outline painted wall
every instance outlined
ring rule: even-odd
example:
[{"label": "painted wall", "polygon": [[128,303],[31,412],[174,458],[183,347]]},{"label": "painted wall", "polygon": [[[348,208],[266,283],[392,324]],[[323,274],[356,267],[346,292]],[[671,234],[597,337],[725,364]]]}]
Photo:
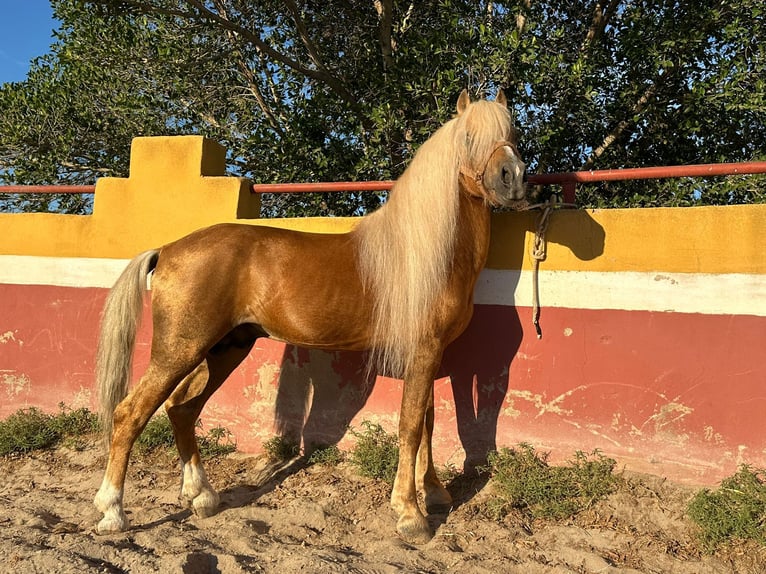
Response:
[{"label": "painted wall", "polygon": [[[476,288],[476,314],[466,333],[448,349],[435,388],[437,406],[435,444],[438,461],[460,466],[482,460],[488,449],[527,441],[561,461],[579,450],[601,449],[627,467],[696,483],[712,484],[744,462],[766,467],[766,300],[765,205],[672,209],[571,211],[554,213],[548,231],[548,254],[539,271],[542,339],[537,338],[531,322],[532,285],[530,252],[536,213],[495,213],[490,258]],[[93,362],[99,316],[107,291],[132,255],[221,220],[284,226],[320,232],[348,231],[355,219],[257,220],[258,197],[250,194],[248,181],[225,176],[225,149],[201,137],[137,138],[133,144],[129,179],[104,178],[97,182],[93,216],[0,213],[0,418],[29,405],[56,412],[59,403],[95,408]],[[311,351],[263,340],[208,405],[202,415],[205,426],[222,425],[234,431],[240,449],[257,453],[263,441],[280,432],[301,437],[306,444],[347,441],[346,428],[369,419],[395,430],[402,383],[387,378],[364,382],[362,355]],[[135,363],[137,376],[146,364],[152,327],[148,319],[140,334]]]}]

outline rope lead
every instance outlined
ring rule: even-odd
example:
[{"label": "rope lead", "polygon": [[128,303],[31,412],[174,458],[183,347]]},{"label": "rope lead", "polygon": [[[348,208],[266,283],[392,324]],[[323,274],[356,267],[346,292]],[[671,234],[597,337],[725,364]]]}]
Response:
[{"label": "rope lead", "polygon": [[545,235],[549,224],[551,213],[558,207],[575,207],[574,204],[563,203],[557,195],[553,193],[547,202],[531,206],[527,209],[537,208],[541,208],[541,213],[538,219],[531,255],[533,267],[532,271],[533,287],[533,298],[532,321],[534,325],[538,339],[542,339],[542,330],[539,321],[540,314],[539,293],[539,283],[538,279],[540,262],[545,260],[547,256],[547,244]]}]

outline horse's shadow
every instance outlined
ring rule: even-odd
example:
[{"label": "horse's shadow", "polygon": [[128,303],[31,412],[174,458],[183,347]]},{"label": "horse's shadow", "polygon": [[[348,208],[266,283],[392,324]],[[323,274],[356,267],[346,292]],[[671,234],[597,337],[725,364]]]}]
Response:
[{"label": "horse's shadow", "polygon": [[[497,448],[497,424],[509,385],[509,371],[522,341],[523,331],[520,315],[515,305],[476,305],[473,319],[463,334],[446,349],[439,375],[449,378],[454,399],[458,435],[465,454],[463,466],[464,476],[449,487],[458,502],[462,497],[462,481],[479,479],[476,471],[486,464],[488,454]],[[288,345],[285,349],[279,379],[275,410],[278,436],[303,444],[307,453],[316,447],[335,444],[346,434],[350,422],[365,405],[375,385],[375,378],[366,376],[366,355],[362,353],[328,352],[304,349]],[[553,215],[547,233],[548,241],[566,246],[579,260],[591,260],[603,253],[605,237],[603,228],[584,210]],[[535,230],[537,217],[531,213],[525,220],[525,226],[493,225],[493,250],[502,249],[503,268],[521,269],[524,256],[525,232]],[[505,293],[513,294],[519,275],[510,273],[502,287]],[[477,492],[473,483],[470,492]]]}]

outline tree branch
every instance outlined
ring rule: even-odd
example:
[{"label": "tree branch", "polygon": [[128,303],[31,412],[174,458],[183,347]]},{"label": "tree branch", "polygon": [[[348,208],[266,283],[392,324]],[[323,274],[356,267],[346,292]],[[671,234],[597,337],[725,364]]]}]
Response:
[{"label": "tree branch", "polygon": [[313,69],[302,65],[297,61],[276,50],[263,40],[258,33],[254,33],[234,22],[211,11],[200,0],[185,0],[186,3],[196,8],[201,19],[211,21],[228,30],[240,35],[251,43],[260,51],[269,57],[301,74],[324,83],[352,107],[361,119],[365,119],[361,111],[358,101],[345,87],[343,83],[324,68]]},{"label": "tree branch", "polygon": [[283,0],[291,15],[296,26],[296,29],[301,40],[309,55],[309,57],[317,69],[329,73],[320,56],[317,48],[311,39],[304,21],[301,16],[300,12],[293,0]]},{"label": "tree branch", "polygon": [[524,12],[531,10],[531,0],[523,0],[521,3],[522,10],[519,11],[516,17],[516,28],[518,33],[521,34],[524,29],[526,21],[526,17]]},{"label": "tree branch", "polygon": [[[235,56],[236,64],[246,81],[246,88],[252,94],[272,129],[282,136],[284,135],[284,131],[277,118],[266,101],[258,85],[257,78],[253,71],[242,56],[241,51],[237,50]],[[225,6],[221,0],[213,0],[216,8],[221,16],[228,19]],[[239,41],[237,34],[230,30],[225,31],[232,44],[236,45]]]},{"label": "tree branch", "polygon": [[393,0],[374,0],[374,4],[379,18],[379,43],[384,65],[384,70],[390,70],[393,66],[393,45],[392,38],[393,8]]},{"label": "tree branch", "polygon": [[[582,169],[591,169],[595,162],[628,128],[633,122],[628,119],[623,119],[608,133],[599,146],[595,148],[584,164]],[[651,83],[631,108],[630,115],[631,117],[641,113],[646,107],[651,99],[657,93],[657,83]]]},{"label": "tree branch", "polygon": [[606,27],[615,13],[620,3],[620,0],[609,0],[605,9],[602,0],[597,0],[594,7],[592,21],[585,38],[580,48],[580,52],[585,52],[592,45],[600,39]]},{"label": "tree branch", "polygon": [[[322,67],[312,68],[306,66],[275,49],[262,39],[259,33],[247,29],[233,21],[212,11],[201,0],[183,0],[195,11],[187,11],[161,8],[152,3],[135,0],[123,0],[130,6],[146,14],[159,14],[170,15],[194,21],[213,23],[240,36],[255,46],[257,50],[273,60],[307,77],[324,83],[343,100],[349,105],[366,127],[370,125],[369,119],[365,116],[357,99],[345,86],[341,80]],[[98,4],[108,5],[111,0],[92,0]]]}]

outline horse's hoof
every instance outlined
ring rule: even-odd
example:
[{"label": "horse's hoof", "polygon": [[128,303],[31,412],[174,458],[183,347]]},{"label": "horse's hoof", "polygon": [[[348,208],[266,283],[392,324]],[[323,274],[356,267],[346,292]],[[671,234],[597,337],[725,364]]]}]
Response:
[{"label": "horse's hoof", "polygon": [[441,514],[449,512],[452,506],[452,497],[446,489],[442,488],[432,490],[425,495],[425,504],[428,514]]},{"label": "horse's hoof", "polygon": [[129,526],[129,522],[124,512],[120,511],[107,512],[98,524],[96,530],[98,534],[102,534],[117,533],[126,531]]},{"label": "horse's hoof", "polygon": [[206,490],[194,498],[192,505],[194,510],[195,514],[201,518],[206,518],[214,515],[217,513],[220,501],[219,495],[214,490]]},{"label": "horse's hoof", "polygon": [[421,515],[409,517],[402,517],[398,520],[396,530],[400,537],[405,541],[409,543],[418,545],[428,543],[433,537],[433,533],[425,518]]}]

